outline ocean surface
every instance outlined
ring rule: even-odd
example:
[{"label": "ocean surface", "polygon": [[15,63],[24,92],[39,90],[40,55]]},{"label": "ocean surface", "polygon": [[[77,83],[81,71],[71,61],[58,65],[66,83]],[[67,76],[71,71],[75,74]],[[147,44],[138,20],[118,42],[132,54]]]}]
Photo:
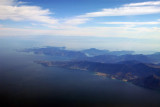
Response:
[{"label": "ocean surface", "polygon": [[123,82],[119,80],[115,80],[100,76],[95,75],[95,73],[86,71],[77,70],[73,70],[56,67],[46,67],[39,64],[34,63],[34,61],[39,60],[64,60],[61,58],[56,57],[41,55],[37,55],[30,53],[18,52],[17,49],[20,50],[25,48],[25,46],[17,46],[11,47],[11,45],[3,46],[7,44],[1,42],[0,49],[1,49],[0,54],[0,99],[2,107],[29,107],[33,106],[34,107],[39,106],[48,107],[53,106],[57,107],[61,106],[68,107],[82,107],[86,106],[91,107],[104,107],[109,106],[116,107],[120,106],[121,107],[160,107],[160,92],[143,88],[132,84],[131,83]]}]

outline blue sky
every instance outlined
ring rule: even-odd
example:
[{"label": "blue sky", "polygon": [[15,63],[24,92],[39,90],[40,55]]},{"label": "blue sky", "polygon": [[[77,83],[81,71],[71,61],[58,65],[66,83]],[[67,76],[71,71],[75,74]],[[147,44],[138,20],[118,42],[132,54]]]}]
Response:
[{"label": "blue sky", "polygon": [[[131,49],[136,50],[136,47],[142,47],[137,50],[153,50],[160,51],[160,43],[154,41],[160,40],[160,0],[98,0],[0,0],[0,36],[11,37],[17,36],[32,37],[39,35],[40,36],[58,36],[60,37],[69,36],[70,39],[75,39],[79,37],[89,40],[89,38],[98,38],[99,42],[102,40],[104,44],[96,42],[91,42],[95,45],[90,45],[88,42],[88,46],[92,47],[96,47],[96,45],[101,44],[99,47],[107,45],[114,49]],[[77,48],[81,46],[76,44]],[[82,41],[77,43],[82,44]],[[64,40],[64,45],[66,44]],[[104,40],[105,37],[106,43]]]}]

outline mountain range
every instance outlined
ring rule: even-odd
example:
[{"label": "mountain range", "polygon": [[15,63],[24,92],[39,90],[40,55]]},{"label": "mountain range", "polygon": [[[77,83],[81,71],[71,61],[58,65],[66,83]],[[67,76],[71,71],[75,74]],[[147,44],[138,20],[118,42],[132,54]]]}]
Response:
[{"label": "mountain range", "polygon": [[93,48],[79,51],[68,50],[64,47],[47,47],[43,48],[38,48],[26,49],[22,51],[25,52],[32,52],[35,54],[42,54],[52,56],[66,57],[70,60],[64,61],[35,61],[35,63],[41,64],[44,66],[51,67],[56,66],[65,68],[70,69],[76,69],[94,72],[95,73],[103,74],[103,76],[105,76],[109,78],[121,80],[126,82],[130,82],[136,85],[152,89],[160,90],[160,52],[148,55],[141,54],[137,54],[136,55],[134,51],[117,51],[101,50]]},{"label": "mountain range", "polygon": [[154,67],[150,66],[149,64],[141,63],[124,62],[120,63],[113,64],[105,63],[94,62],[80,61],[34,61],[37,63],[47,67],[55,67],[53,66],[60,67],[70,69],[82,70],[87,71],[98,73],[100,73],[104,75],[109,78],[121,80],[126,82],[130,82],[136,85],[141,86],[147,88],[159,90],[160,88],[160,65],[154,65]]},{"label": "mountain range", "polygon": [[148,55],[138,54],[133,54],[136,52],[132,51],[117,51],[101,50],[93,48],[82,50],[78,51],[68,50],[64,47],[43,47],[45,48],[40,48],[24,49],[23,52],[33,52],[35,54],[42,54],[52,56],[57,56],[70,58],[72,60],[81,61],[79,60],[84,61],[98,62],[105,63],[116,63],[124,61],[136,61],[144,63],[152,63],[156,64],[160,63],[160,52],[159,52],[152,54]]}]

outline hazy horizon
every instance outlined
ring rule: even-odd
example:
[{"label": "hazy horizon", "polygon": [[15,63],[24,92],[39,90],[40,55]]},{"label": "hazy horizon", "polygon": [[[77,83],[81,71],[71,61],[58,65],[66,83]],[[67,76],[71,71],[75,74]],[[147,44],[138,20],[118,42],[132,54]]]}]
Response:
[{"label": "hazy horizon", "polygon": [[[25,41],[27,47],[36,42],[38,44],[33,46],[37,47],[46,46],[64,46],[70,49],[80,49],[93,48],[113,50],[129,50],[145,52],[156,52],[160,51],[160,17],[160,0],[126,0],[128,1],[120,0],[83,0],[79,1],[71,0],[47,0],[43,1],[31,0],[0,0],[0,39],[7,38],[2,42],[5,42],[4,47],[12,42],[20,42],[18,43]],[[19,44],[17,43],[17,48]]]}]

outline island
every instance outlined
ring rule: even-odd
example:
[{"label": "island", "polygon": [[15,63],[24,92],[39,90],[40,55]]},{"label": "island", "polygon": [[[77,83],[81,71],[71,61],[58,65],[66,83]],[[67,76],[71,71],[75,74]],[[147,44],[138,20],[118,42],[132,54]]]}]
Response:
[{"label": "island", "polygon": [[86,61],[35,61],[35,63],[40,64],[47,67],[58,67],[70,69],[80,70],[93,72],[97,75],[110,78],[115,79],[121,80],[125,82],[129,82],[142,87],[156,90],[160,90],[160,68],[158,67],[159,65],[148,64],[142,63],[134,63],[130,62],[124,63],[126,62],[120,63],[113,63],[115,64],[107,63],[92,62]]}]

